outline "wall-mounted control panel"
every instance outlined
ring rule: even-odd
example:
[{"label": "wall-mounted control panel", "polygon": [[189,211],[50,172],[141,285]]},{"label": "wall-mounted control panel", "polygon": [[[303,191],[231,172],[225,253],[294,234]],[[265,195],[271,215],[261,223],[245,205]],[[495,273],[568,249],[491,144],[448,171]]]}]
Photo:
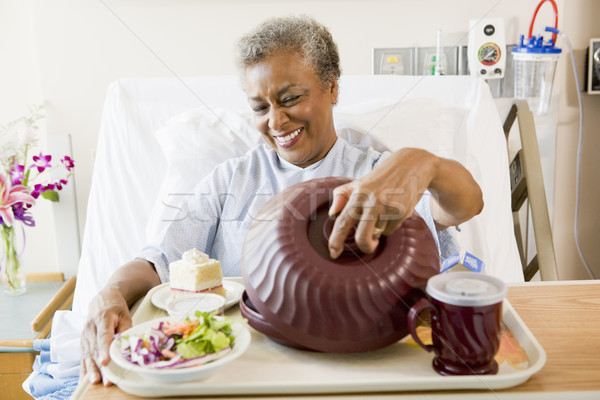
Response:
[{"label": "wall-mounted control panel", "polygon": [[410,70],[411,58],[411,54],[398,51],[391,50],[383,53],[380,59],[381,61],[380,69],[382,74],[391,75],[403,75],[407,74]]},{"label": "wall-mounted control panel", "polygon": [[[431,62],[432,56],[436,55],[436,47],[406,47],[404,48],[373,48],[373,55],[372,74],[418,75],[433,75]],[[454,47],[443,47],[441,51],[446,69],[446,75],[462,75],[467,74],[467,65],[465,56],[466,50],[466,46],[456,46]]]},{"label": "wall-mounted control panel", "polygon": [[587,66],[587,77],[586,75],[587,86],[586,84],[588,94],[600,94],[600,38],[594,38],[590,40],[590,44],[588,49],[586,62]]},{"label": "wall-mounted control panel", "polygon": [[504,23],[503,19],[499,18],[487,18],[479,20],[470,20],[469,24],[468,47],[467,51],[469,68],[471,75],[481,77],[485,79],[498,79],[504,77],[506,65],[506,45]]},{"label": "wall-mounted control panel", "polygon": [[[436,52],[436,47],[398,47],[394,48],[372,48],[372,73],[376,75],[381,74],[408,75],[433,75],[429,61]],[[442,52],[444,58],[446,75],[470,75],[467,59],[467,46],[463,45],[443,47]],[[505,71],[502,79],[491,79],[487,81],[493,97],[513,97],[514,91],[514,69],[512,61],[512,52],[508,51],[506,55]],[[516,44],[508,44],[506,48],[512,48]]]}]

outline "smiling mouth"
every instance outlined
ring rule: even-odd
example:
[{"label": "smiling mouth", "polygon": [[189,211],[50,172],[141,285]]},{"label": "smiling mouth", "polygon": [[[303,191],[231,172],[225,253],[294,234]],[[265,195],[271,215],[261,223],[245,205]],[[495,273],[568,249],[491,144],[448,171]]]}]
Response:
[{"label": "smiling mouth", "polygon": [[283,144],[290,142],[292,140],[299,135],[299,133],[304,129],[302,128],[298,128],[289,134],[284,136],[277,136],[273,137],[277,140],[278,143]]}]

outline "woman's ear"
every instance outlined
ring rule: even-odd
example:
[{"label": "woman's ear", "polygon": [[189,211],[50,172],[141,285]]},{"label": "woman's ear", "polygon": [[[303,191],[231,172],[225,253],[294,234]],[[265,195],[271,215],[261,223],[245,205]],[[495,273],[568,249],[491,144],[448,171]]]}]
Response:
[{"label": "woman's ear", "polygon": [[332,104],[336,104],[338,100],[338,84],[337,79],[333,79],[331,85],[330,89],[331,101]]}]

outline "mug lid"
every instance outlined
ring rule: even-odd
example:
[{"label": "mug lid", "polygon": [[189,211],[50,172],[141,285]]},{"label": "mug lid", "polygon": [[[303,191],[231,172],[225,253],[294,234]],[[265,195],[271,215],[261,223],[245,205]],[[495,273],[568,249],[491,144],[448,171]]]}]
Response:
[{"label": "mug lid", "polygon": [[463,272],[450,272],[433,276],[428,280],[426,290],[430,296],[444,303],[460,306],[483,306],[495,304],[500,302],[507,296],[507,288],[505,283],[499,279],[491,276],[469,271]]}]

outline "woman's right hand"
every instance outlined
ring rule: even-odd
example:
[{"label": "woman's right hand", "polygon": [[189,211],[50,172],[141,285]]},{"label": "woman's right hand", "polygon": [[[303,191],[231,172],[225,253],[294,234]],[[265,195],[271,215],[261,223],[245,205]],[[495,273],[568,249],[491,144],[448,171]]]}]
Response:
[{"label": "woman's right hand", "polygon": [[[87,377],[92,384],[99,383],[103,378],[101,372],[101,366],[105,366],[110,362],[109,349],[110,345],[116,333],[120,333],[131,327],[132,324],[129,309],[126,301],[119,291],[106,286],[93,299],[90,304],[88,318],[85,324],[81,339],[82,358],[81,363],[82,373],[82,377]],[[110,383],[105,381],[105,385]]]},{"label": "woman's right hand", "polygon": [[[135,259],[116,270],[109,279],[106,285],[91,301],[89,307],[89,313],[82,333],[81,342],[82,357],[81,362],[81,377],[87,377],[91,383],[99,383],[103,378],[101,374],[101,366],[105,366],[110,362],[109,348],[115,334],[123,332],[132,326],[131,317],[129,307],[146,295],[149,290],[161,283],[153,264],[143,259]],[[104,385],[111,382],[104,381]]]}]

